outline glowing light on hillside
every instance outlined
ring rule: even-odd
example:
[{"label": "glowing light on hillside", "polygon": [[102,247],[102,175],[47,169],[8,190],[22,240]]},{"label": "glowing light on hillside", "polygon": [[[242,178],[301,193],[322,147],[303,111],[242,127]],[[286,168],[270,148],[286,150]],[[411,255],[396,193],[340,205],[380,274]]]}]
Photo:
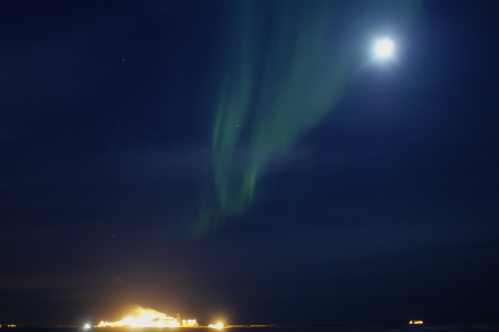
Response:
[{"label": "glowing light on hillside", "polygon": [[207,327],[218,329],[223,329],[224,327],[223,323],[219,322],[215,324],[211,324]]},{"label": "glowing light on hillside", "polygon": [[409,324],[414,325],[422,325],[423,323],[423,321],[421,320],[411,320],[409,323]]},{"label": "glowing light on hillside", "polygon": [[102,321],[95,327],[132,327],[136,328],[141,327],[156,327],[160,328],[169,327],[178,327],[182,326],[187,327],[197,327],[198,325],[195,319],[181,320],[179,314],[176,318],[170,317],[165,314],[152,309],[137,307],[133,308],[133,313],[119,321],[113,322]]}]

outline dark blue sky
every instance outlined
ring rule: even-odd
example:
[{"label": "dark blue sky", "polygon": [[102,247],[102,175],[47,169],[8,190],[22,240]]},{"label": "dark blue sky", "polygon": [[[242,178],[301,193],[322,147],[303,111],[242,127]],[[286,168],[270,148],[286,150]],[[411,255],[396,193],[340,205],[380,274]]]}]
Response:
[{"label": "dark blue sky", "polygon": [[[213,213],[216,225],[203,234],[195,233],[203,199],[217,197],[212,133],[225,76],[236,56],[273,60],[281,42],[295,37],[281,31],[297,32],[293,19],[285,26],[287,12],[311,14],[320,1],[260,1],[236,4],[231,1],[4,1],[0,3],[0,146],[2,154],[0,178],[0,323],[50,324],[119,319],[123,309],[135,304],[209,323],[220,317],[233,324],[287,323],[292,324],[404,323],[414,318],[437,322],[474,322],[497,321],[499,286],[499,151],[499,5],[492,1],[424,1],[403,15],[395,9],[411,3],[369,0],[334,4],[331,21],[332,55],[345,54],[354,70],[345,82],[341,97],[317,123],[300,133],[284,150],[274,151],[259,173],[251,203],[243,213],[225,218]],[[373,37],[387,31],[397,36],[397,62],[384,64],[369,62]],[[261,47],[234,51],[231,42],[238,39],[237,24],[248,18],[259,29],[252,43]],[[235,148],[233,173],[244,172],[244,163],[252,161],[243,137]],[[318,36],[297,33],[296,42],[317,47]],[[270,84],[257,60],[252,67],[262,84]],[[313,31],[314,20],[300,20],[304,31]],[[252,14],[232,8],[247,4],[255,8]]]}]

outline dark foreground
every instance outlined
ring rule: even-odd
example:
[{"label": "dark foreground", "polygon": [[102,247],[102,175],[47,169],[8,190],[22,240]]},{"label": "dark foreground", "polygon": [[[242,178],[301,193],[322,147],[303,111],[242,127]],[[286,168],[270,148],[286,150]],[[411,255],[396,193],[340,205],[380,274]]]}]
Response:
[{"label": "dark foreground", "polygon": [[[292,331],[295,332],[400,332],[427,331],[458,332],[499,331],[499,324],[428,324],[420,326],[400,325],[360,325],[338,326],[299,326],[277,325],[244,326],[230,327],[224,329],[234,332],[243,332],[250,329],[260,332]],[[96,332],[100,331],[104,332],[118,332],[135,331],[140,330],[140,332],[158,332],[158,330],[169,330],[169,328],[157,329],[159,328],[142,328],[138,329],[126,328],[104,328],[84,330],[80,328],[73,327],[69,328],[65,327],[18,327],[13,329],[1,328],[4,330],[9,330],[9,332],[26,332],[36,330],[36,332]],[[178,332],[181,330],[194,330],[197,332],[215,332],[219,330],[203,327],[197,328],[179,328],[171,329]]]}]

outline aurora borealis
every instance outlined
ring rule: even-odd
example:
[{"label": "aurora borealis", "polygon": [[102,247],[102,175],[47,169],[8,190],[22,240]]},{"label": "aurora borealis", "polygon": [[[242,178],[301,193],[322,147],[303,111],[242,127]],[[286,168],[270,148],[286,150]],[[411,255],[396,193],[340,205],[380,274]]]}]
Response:
[{"label": "aurora borealis", "polygon": [[[286,153],[304,133],[310,130],[332,111],[353,82],[368,54],[358,54],[352,44],[362,42],[361,33],[357,34],[358,40],[347,40],[342,32],[350,28],[360,21],[369,21],[370,16],[385,8],[366,2],[353,12],[338,2],[316,1],[311,6],[298,2],[275,1],[268,3],[253,1],[239,1],[232,4],[227,40],[227,53],[223,60],[221,86],[214,117],[212,147],[214,162],[214,188],[203,198],[197,230],[198,235],[217,228],[219,223],[242,214],[248,209],[257,188],[258,179],[271,160]],[[391,9],[399,20],[410,21],[417,11],[418,1],[406,1]],[[344,19],[348,14],[353,14],[353,19]],[[211,193],[214,189],[217,194],[215,198]]]},{"label": "aurora borealis", "polygon": [[204,327],[216,322],[239,327],[258,324],[317,325],[394,326],[421,319],[430,329],[433,323],[496,322],[499,293],[499,208],[499,113],[498,79],[499,1],[439,0],[198,0],[106,1],[98,0],[0,1],[1,64],[0,77],[0,234],[0,325],[79,326],[86,330],[102,321],[137,324],[140,319],[129,308],[153,308],[156,312],[144,326],[163,326],[179,313]]}]

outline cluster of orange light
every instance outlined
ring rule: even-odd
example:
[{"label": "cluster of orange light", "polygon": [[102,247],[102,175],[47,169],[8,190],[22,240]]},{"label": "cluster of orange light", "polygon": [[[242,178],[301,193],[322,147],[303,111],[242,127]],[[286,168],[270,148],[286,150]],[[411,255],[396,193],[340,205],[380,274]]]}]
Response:
[{"label": "cluster of orange light", "polygon": [[219,322],[216,324],[211,324],[207,327],[219,329],[223,329],[224,328],[223,323]]},{"label": "cluster of orange light", "polygon": [[[181,326],[180,322],[172,317],[170,317],[165,314],[152,309],[144,308],[138,306],[133,308],[132,314],[126,317],[119,321],[113,322],[102,321],[95,327],[177,327]],[[195,324],[195,320],[189,320],[189,322],[194,321]]]},{"label": "cluster of orange light", "polygon": [[416,320],[414,321],[412,320],[408,323],[411,324],[418,325],[422,325],[423,323],[423,321],[421,320]]},{"label": "cluster of orange light", "polygon": [[[124,318],[119,321],[113,322],[101,321],[96,327],[100,328],[103,327],[131,327],[135,328],[146,327],[156,327],[160,328],[169,327],[198,327],[196,319],[180,320],[180,316],[176,319],[165,314],[152,309],[144,308],[137,306],[132,308],[132,314]],[[223,324],[219,322],[216,324],[210,324],[209,327],[219,329],[223,329]]]}]

